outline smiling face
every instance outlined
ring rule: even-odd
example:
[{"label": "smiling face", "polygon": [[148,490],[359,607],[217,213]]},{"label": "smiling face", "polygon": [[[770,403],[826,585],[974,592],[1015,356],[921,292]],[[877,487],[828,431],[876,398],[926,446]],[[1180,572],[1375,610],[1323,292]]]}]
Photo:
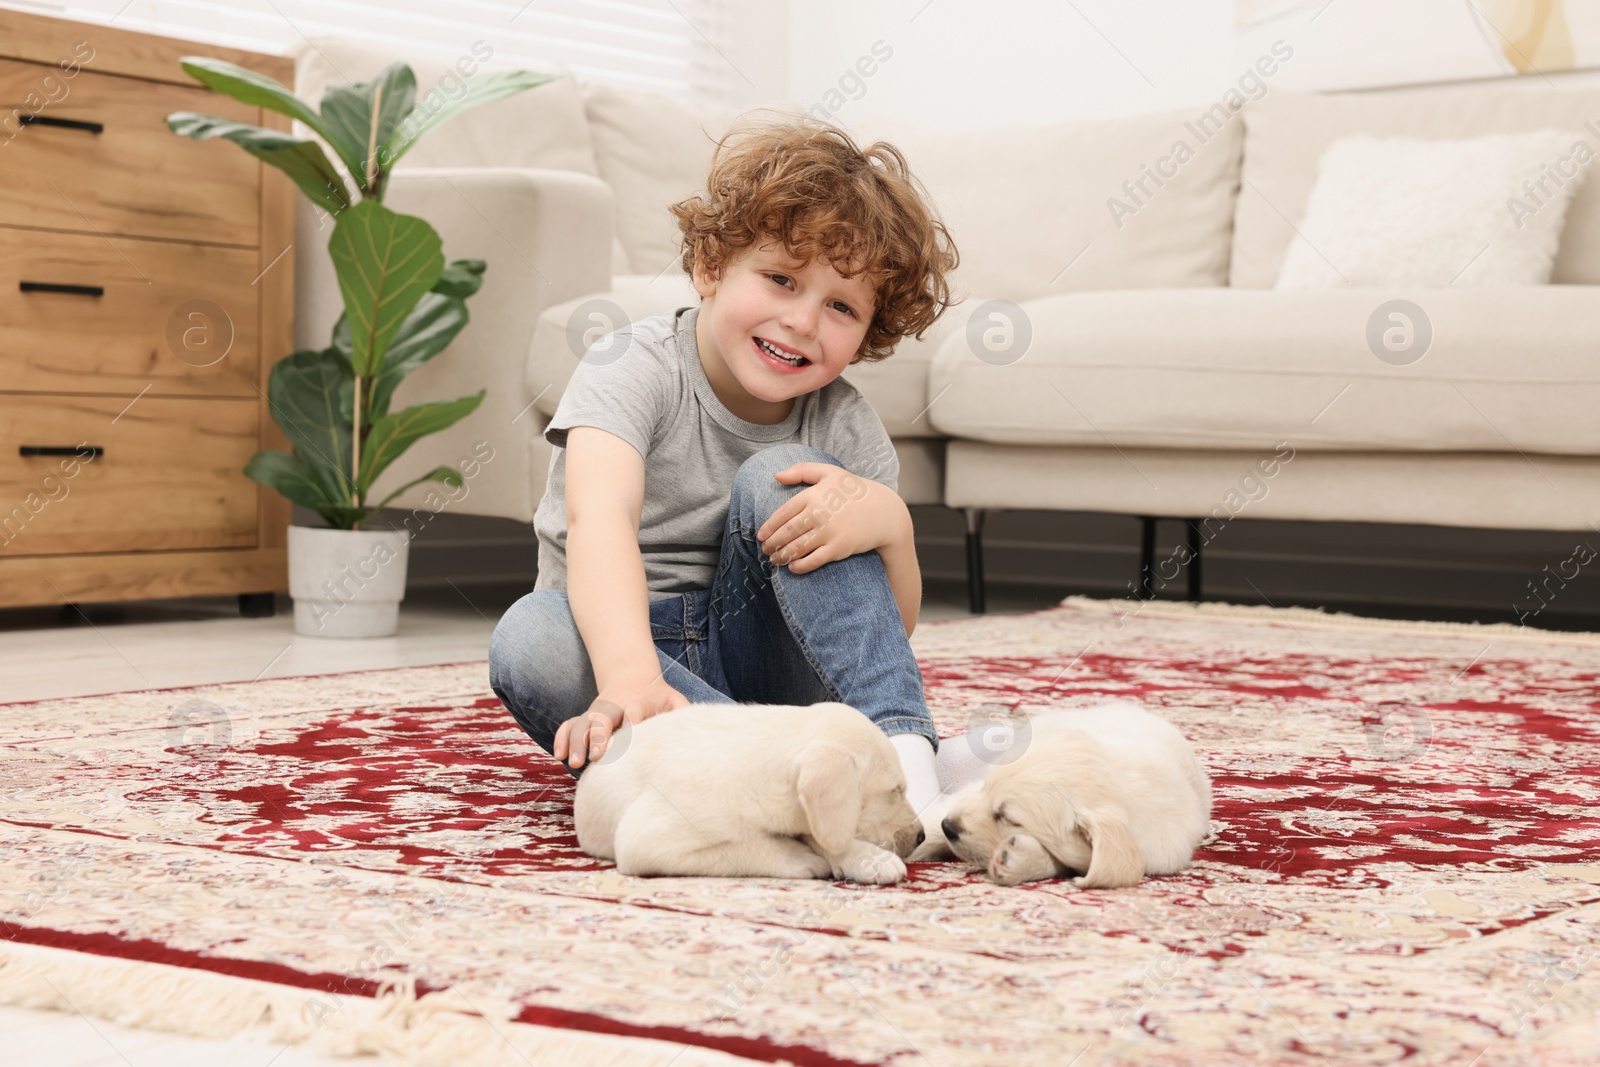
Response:
[{"label": "smiling face", "polygon": [[866,335],[875,307],[873,286],[866,272],[846,279],[829,263],[816,259],[803,263],[793,258],[777,243],[744,251],[728,261],[718,278],[709,276],[697,262],[692,278],[702,301],[695,332],[703,369],[717,397],[730,412],[750,422],[773,425],[787,417],[796,397],[818,390],[836,378],[855,357]]}]

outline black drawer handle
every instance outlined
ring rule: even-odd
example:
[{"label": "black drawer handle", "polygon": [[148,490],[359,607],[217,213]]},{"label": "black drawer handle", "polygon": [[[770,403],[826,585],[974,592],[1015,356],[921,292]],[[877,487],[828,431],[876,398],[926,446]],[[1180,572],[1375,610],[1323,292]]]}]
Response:
[{"label": "black drawer handle", "polygon": [[92,457],[98,457],[104,454],[104,448],[100,446],[35,446],[22,445],[18,448],[20,456],[82,456],[86,454]]},{"label": "black drawer handle", "polygon": [[99,297],[105,295],[103,286],[21,281],[18,286],[22,292],[48,292]]},{"label": "black drawer handle", "polygon": [[38,115],[25,115],[19,117],[20,125],[39,125],[87,131],[94,134],[103,133],[104,125],[97,122],[67,119]]}]

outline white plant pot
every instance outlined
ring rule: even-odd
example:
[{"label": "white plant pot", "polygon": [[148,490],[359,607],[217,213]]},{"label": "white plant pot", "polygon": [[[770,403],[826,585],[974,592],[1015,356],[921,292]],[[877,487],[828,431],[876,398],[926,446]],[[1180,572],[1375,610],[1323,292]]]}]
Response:
[{"label": "white plant pot", "polygon": [[398,630],[398,607],[404,595],[410,534],[408,530],[347,530],[291,525],[288,529],[289,590],[294,601],[295,633],[310,636],[346,638],[392,637]]}]

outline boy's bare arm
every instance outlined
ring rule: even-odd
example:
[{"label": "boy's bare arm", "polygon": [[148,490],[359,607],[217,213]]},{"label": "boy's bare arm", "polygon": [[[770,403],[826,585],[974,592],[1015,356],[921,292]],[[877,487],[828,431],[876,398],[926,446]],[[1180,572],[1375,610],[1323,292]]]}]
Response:
[{"label": "boy's bare arm", "polygon": [[567,437],[566,471],[568,600],[594,672],[598,693],[594,704],[563,722],[555,736],[551,754],[576,769],[603,756],[611,736],[626,720],[634,722],[690,703],[665,680],[650,630],[648,589],[638,539],[644,492],[644,463],[638,452],[623,439],[595,427],[574,427]]},{"label": "boy's bare arm", "polygon": [[599,428],[579,426],[569,430],[566,447],[567,589],[569,603],[590,658],[598,688],[602,691],[620,682],[657,676],[660,667],[649,627],[647,585],[638,540],[644,492],[644,462],[635,448],[619,437]]}]

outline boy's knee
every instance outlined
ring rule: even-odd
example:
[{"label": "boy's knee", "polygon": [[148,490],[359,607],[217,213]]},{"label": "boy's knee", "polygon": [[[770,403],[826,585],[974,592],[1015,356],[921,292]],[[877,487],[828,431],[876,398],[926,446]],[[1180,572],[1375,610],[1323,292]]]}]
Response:
[{"label": "boy's knee", "polygon": [[555,590],[534,590],[520,598],[506,611],[493,630],[490,641],[488,655],[491,672],[517,659],[535,635],[544,636],[560,628],[560,615],[572,616],[563,594]]},{"label": "boy's knee", "polygon": [[775,510],[778,502],[805,488],[807,483],[799,482],[789,485],[778,481],[774,475],[800,462],[821,462],[843,467],[843,463],[829,452],[797,443],[784,443],[763,449],[743,462],[734,477],[733,490],[735,494],[748,495],[754,500],[759,512],[763,499],[769,502],[768,510]]},{"label": "boy's knee", "polygon": [[491,686],[499,693],[512,694],[522,703],[567,703],[580,699],[586,678],[588,657],[565,594],[558,590],[534,590],[513,604],[495,627],[490,640],[488,657]]}]

